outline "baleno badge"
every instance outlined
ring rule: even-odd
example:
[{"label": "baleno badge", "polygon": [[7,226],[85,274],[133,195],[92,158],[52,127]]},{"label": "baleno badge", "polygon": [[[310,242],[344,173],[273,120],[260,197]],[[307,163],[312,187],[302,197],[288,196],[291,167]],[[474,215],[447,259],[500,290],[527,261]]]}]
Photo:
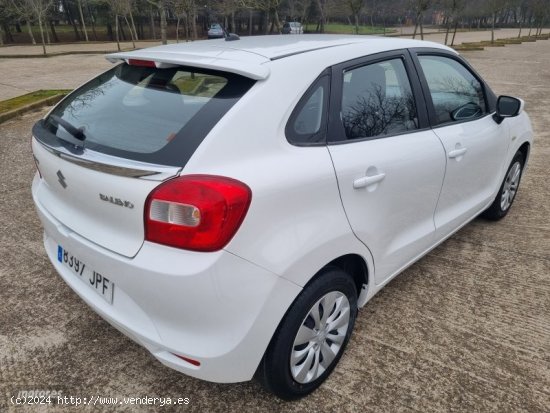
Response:
[{"label": "baleno badge", "polygon": [[112,204],[132,209],[134,208],[134,204],[129,201],[123,200],[119,198],[116,198],[112,196],[105,195],[100,193],[99,196],[102,201],[104,201],[112,203]]}]

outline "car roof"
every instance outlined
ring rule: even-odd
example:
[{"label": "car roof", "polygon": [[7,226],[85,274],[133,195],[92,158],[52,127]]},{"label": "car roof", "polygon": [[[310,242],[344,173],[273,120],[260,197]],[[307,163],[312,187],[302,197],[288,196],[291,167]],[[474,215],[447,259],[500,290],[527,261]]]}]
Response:
[{"label": "car roof", "polygon": [[302,35],[298,37],[268,35],[243,37],[236,41],[214,40],[206,40],[166,45],[127,52],[121,52],[107,55],[106,59],[113,62],[128,59],[142,59],[178,65],[186,65],[208,69],[221,70],[239,74],[258,80],[267,78],[269,74],[269,67],[265,64],[270,61],[289,57],[297,54],[310,53],[321,50],[356,44],[365,45],[361,55],[365,55],[386,50],[392,50],[415,47],[428,47],[452,50],[445,46],[436,43],[407,39],[385,37],[350,35],[346,36],[338,35]]}]

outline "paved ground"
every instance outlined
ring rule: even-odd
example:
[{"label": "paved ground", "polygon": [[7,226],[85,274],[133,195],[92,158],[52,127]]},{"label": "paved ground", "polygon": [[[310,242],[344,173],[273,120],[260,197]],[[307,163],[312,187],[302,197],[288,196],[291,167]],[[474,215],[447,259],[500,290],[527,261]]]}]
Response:
[{"label": "paved ground", "polygon": [[[0,73],[8,73],[0,81],[0,101],[40,89],[71,89],[76,87],[97,74],[111,67],[111,63],[107,62],[102,55],[106,52],[113,52],[117,50],[116,43],[102,43],[94,43],[62,44],[48,46],[48,53],[67,53],[75,50],[88,52],[95,51],[101,51],[102,53],[89,55],[83,54],[56,56],[45,59],[40,57],[34,58],[0,58]],[[0,55],[8,56],[42,54],[42,46],[22,45],[0,47]],[[474,32],[458,32],[455,43],[491,40],[491,31],[476,31]],[[425,40],[444,43],[445,33],[431,31],[425,35]],[[496,31],[496,38],[517,37],[518,29],[502,29]],[[160,42],[136,42],[136,47],[149,47],[160,44]],[[132,47],[132,43],[126,42],[121,44],[122,48],[128,49]],[[404,34],[412,33],[413,27],[403,27]],[[542,33],[549,33],[550,29],[544,29]],[[522,33],[527,36],[528,31]]]},{"label": "paved ground", "polygon": [[[537,140],[514,207],[506,219],[496,224],[477,219],[393,281],[360,312],[350,346],[331,378],[314,395],[296,403],[284,403],[265,393],[255,382],[232,385],[213,384],[189,378],[165,368],[140,347],[124,337],[91,311],[57,276],[43,253],[40,225],[33,209],[29,188],[34,169],[29,149],[29,127],[43,113],[34,113],[0,125],[0,359],[0,411],[4,413],[8,397],[28,388],[59,389],[70,395],[189,397],[191,404],[178,411],[401,412],[549,412],[550,406],[550,197],[548,178],[550,171],[550,40],[471,53],[467,56],[498,92],[524,97],[536,130]],[[97,407],[92,411],[169,412],[170,408]],[[27,409],[10,407],[7,411],[58,411],[52,408]]]}]

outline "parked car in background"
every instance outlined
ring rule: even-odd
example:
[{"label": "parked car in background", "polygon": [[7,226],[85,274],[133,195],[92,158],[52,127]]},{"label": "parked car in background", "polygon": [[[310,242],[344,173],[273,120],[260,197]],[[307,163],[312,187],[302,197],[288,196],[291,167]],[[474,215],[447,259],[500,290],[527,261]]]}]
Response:
[{"label": "parked car in background", "polygon": [[163,364],[193,377],[216,382],[238,382],[257,377],[266,388],[285,399],[294,399],[311,393],[327,378],[345,351],[359,310],[391,279],[480,214],[495,221],[506,216],[516,196],[533,140],[531,124],[521,99],[497,95],[456,51],[440,44],[406,39],[353,36],[305,35],[297,39],[290,36],[257,36],[234,41],[195,41],[107,55],[116,66],[72,92],[33,127],[32,148],[37,170],[32,185],[33,198],[44,229],[45,252],[63,280],[90,306],[116,328],[145,347]]},{"label": "parked car in background", "polygon": [[208,30],[208,39],[222,38],[225,36],[225,32],[223,28],[220,24],[216,23],[213,23]]},{"label": "parked car in background", "polygon": [[303,28],[301,23],[299,22],[285,22],[283,25],[282,34],[303,34]]}]

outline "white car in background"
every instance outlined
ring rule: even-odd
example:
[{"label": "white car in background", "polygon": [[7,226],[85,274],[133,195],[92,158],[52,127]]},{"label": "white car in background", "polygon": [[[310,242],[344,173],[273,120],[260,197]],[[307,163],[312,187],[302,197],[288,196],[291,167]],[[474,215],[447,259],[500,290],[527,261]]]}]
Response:
[{"label": "white car in background", "polygon": [[513,203],[534,137],[522,100],[504,96],[497,98],[480,76],[454,50],[438,44],[411,40],[369,37],[306,35],[250,37],[235,41],[213,40],[163,46],[106,56],[117,65],[74,91],[33,127],[32,147],[38,170],[31,187],[44,231],[44,243],[48,256],[64,281],[89,305],[116,328],[148,349],[163,364],[194,377],[216,382],[240,382],[256,377],[281,398],[294,399],[310,393],[326,379],[341,357],[352,332],[357,313],[387,282],[481,213],[494,220],[505,216]]},{"label": "white car in background", "polygon": [[301,23],[300,22],[296,22],[292,21],[294,22],[285,22],[283,25],[282,34],[303,34],[303,27]]}]

